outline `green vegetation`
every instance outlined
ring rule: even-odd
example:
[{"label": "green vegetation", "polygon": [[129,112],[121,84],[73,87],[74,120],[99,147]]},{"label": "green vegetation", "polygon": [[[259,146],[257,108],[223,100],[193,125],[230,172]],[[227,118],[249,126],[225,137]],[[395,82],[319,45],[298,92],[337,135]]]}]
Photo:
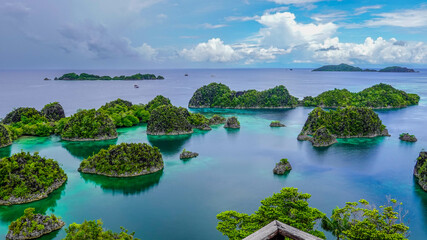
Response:
[{"label": "green vegetation", "polygon": [[192,126],[187,119],[190,115],[187,109],[180,107],[179,108],[172,105],[162,105],[152,110],[150,118],[148,122],[147,129],[147,134],[152,135],[173,135],[188,134],[193,133]]},{"label": "green vegetation", "polygon": [[268,224],[273,220],[277,220],[306,232],[322,238],[326,238],[322,232],[313,229],[317,220],[321,219],[326,215],[315,208],[309,207],[308,200],[312,195],[305,193],[299,193],[298,189],[287,187],[269,197],[261,201],[261,205],[257,211],[250,215],[233,211],[226,211],[217,215],[218,222],[217,229],[231,240],[239,240],[244,238]]},{"label": "green vegetation", "polygon": [[222,124],[226,122],[226,118],[223,117],[215,114],[215,115],[212,116],[209,120],[209,125],[215,125]]},{"label": "green vegetation", "polygon": [[288,159],[281,159],[280,162],[282,164],[288,164],[289,163]]},{"label": "green vegetation", "polygon": [[146,110],[151,113],[154,109],[160,106],[165,105],[172,105],[169,99],[161,95],[157,95],[154,99],[147,103],[147,105],[145,107]]},{"label": "green vegetation", "polygon": [[345,89],[336,89],[324,92],[316,97],[305,97],[303,101],[304,106],[309,106],[332,107],[332,108],[349,106],[379,108],[394,108],[405,107],[411,105],[417,105],[420,99],[420,97],[416,94],[409,94],[401,90],[396,89],[390,85],[381,83],[365,89],[361,92],[353,93]]},{"label": "green vegetation", "polygon": [[142,175],[152,173],[163,169],[164,165],[161,153],[157,147],[152,147],[145,143],[122,143],[122,144],[110,146],[107,150],[103,149],[98,153],[82,161],[78,170],[82,172],[117,177],[126,177]]},{"label": "green vegetation", "polygon": [[24,239],[33,239],[49,233],[56,230],[60,229],[65,223],[53,214],[51,216],[47,216],[39,214],[34,214],[35,208],[28,208],[24,210],[24,215],[12,222],[9,226],[9,231],[6,237],[7,240]]},{"label": "green vegetation", "polygon": [[364,70],[358,67],[356,67],[346,64],[342,63],[338,65],[326,65],[319,68],[317,68],[311,71],[339,71],[356,72],[360,72]]},{"label": "green vegetation", "polygon": [[371,108],[355,107],[346,107],[344,108],[340,108],[336,110],[325,111],[320,108],[316,108],[310,113],[302,130],[300,135],[313,135],[319,128],[324,127],[333,135],[339,138],[364,137],[384,136],[388,136],[388,132],[377,114]]},{"label": "green vegetation", "polygon": [[287,89],[281,85],[274,88],[262,91],[253,90],[241,91],[242,92],[231,91],[228,86],[220,83],[211,83],[196,90],[189,103],[189,108],[283,108],[296,107],[298,103],[298,99],[290,95]]},{"label": "green vegetation", "polygon": [[48,196],[47,194],[58,188],[66,181],[67,177],[65,173],[56,161],[52,159],[43,158],[36,153],[32,155],[29,153],[22,152],[12,155],[11,157],[1,159],[0,164],[0,205],[8,205],[34,201]]},{"label": "green vegetation", "polygon": [[116,128],[112,119],[108,115],[101,111],[97,111],[94,109],[89,110],[82,110],[71,116],[69,119],[61,121],[57,124],[57,128],[61,135],[62,139],[67,140],[77,141],[96,140],[101,140],[112,139],[117,138],[117,133]]},{"label": "green vegetation", "polygon": [[417,138],[413,135],[408,134],[410,133],[402,133],[401,135],[400,133],[399,139],[403,141],[412,142],[416,142],[417,140]]},{"label": "green vegetation", "polygon": [[58,78],[55,78],[55,80],[160,80],[165,78],[161,75],[157,76],[153,74],[140,74],[140,73],[129,76],[123,76],[125,75],[112,77],[108,76],[100,76],[91,74],[83,73],[79,74],[81,75],[74,73],[68,73]]},{"label": "green vegetation", "polygon": [[54,122],[59,120],[66,117],[65,116],[65,115],[63,107],[57,102],[55,102],[45,105],[41,111],[41,114],[46,117],[49,121]]},{"label": "green vegetation", "polygon": [[116,127],[130,127],[136,125],[140,123],[145,123],[148,121],[150,114],[146,109],[146,106],[141,104],[133,105],[131,102],[120,99],[118,99],[108,103],[101,107],[98,111],[102,112],[110,116],[114,123]]},{"label": "green vegetation", "polygon": [[121,227],[121,233],[114,233],[110,230],[103,230],[103,224],[101,220],[97,220],[87,221],[85,220],[82,224],[78,224],[74,223],[70,224],[68,228],[64,229],[67,234],[64,240],[123,240],[140,240],[134,237],[135,233],[131,233],[129,234],[127,230]]},{"label": "green vegetation", "polygon": [[270,127],[285,127],[285,125],[281,123],[282,122],[275,120],[277,121],[273,121],[270,123]]},{"label": "green vegetation", "polygon": [[382,206],[378,209],[369,205],[370,203],[363,199],[358,202],[347,202],[345,207],[333,209],[331,218],[323,217],[322,222],[322,228],[330,232],[339,239],[364,240],[376,239],[377,240],[402,240],[406,239],[409,228],[403,222],[404,215],[402,215],[401,207],[402,203],[397,203],[396,199],[391,199],[388,205]]},{"label": "green vegetation", "polygon": [[336,138],[332,135],[326,127],[322,126],[317,129],[313,135],[312,139],[310,140],[315,147],[325,147],[333,144],[337,142]]},{"label": "green vegetation", "polygon": [[414,71],[416,70],[407,68],[405,67],[394,66],[390,67],[387,67],[380,70],[378,71],[381,72],[416,72]]},{"label": "green vegetation", "polygon": [[8,146],[12,144],[13,137],[12,134],[8,128],[4,125],[0,123],[0,148]]},{"label": "green vegetation", "polygon": [[421,152],[420,153],[418,159],[417,157],[417,162],[414,168],[414,176],[418,179],[418,183],[421,187],[423,190],[427,192],[427,152],[423,151]]},{"label": "green vegetation", "polygon": [[195,128],[205,130],[211,130],[211,128],[209,126],[209,119],[207,118],[203,115],[199,113],[190,113],[190,115],[187,119],[194,129]]},{"label": "green vegetation", "polygon": [[12,133],[13,139],[14,139],[23,135],[36,136],[47,136],[51,135],[54,131],[54,124],[50,122],[47,118],[34,108],[25,108],[21,107],[14,110],[8,114],[6,116],[3,120],[3,124],[9,124],[9,129]]}]

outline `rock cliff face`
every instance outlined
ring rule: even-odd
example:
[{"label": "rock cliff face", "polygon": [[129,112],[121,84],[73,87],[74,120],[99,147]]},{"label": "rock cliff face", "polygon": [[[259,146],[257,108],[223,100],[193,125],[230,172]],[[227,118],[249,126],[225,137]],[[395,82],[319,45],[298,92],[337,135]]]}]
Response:
[{"label": "rock cliff face", "polygon": [[416,142],[417,140],[417,138],[413,135],[411,135],[407,133],[402,133],[399,137],[400,140],[410,142]]},{"label": "rock cliff face", "polygon": [[29,208],[25,210],[25,215],[10,224],[9,231],[6,236],[6,240],[16,240],[35,239],[52,232],[61,229],[65,224],[62,220],[53,215],[49,216],[38,214],[33,214],[34,208]]},{"label": "rock cliff face", "polygon": [[0,148],[8,146],[12,144],[12,137],[10,132],[5,125],[4,125],[0,123]]},{"label": "rock cliff face", "polygon": [[427,152],[425,151],[421,151],[423,152],[420,152],[418,159],[417,157],[417,162],[414,168],[414,176],[417,177],[418,181],[418,183],[421,187],[423,190],[427,192]]},{"label": "rock cliff face", "polygon": [[160,150],[156,147],[152,147],[144,142],[144,144],[138,143],[121,143],[123,144],[110,146],[108,150],[103,149],[98,153],[82,161],[78,170],[79,171],[85,173],[101,175],[112,177],[130,177],[144,175],[159,171],[164,168],[164,164]]},{"label": "rock cliff face", "polygon": [[326,127],[320,127],[320,128],[316,130],[316,131],[313,135],[312,139],[310,140],[312,143],[314,147],[324,147],[329,146],[337,142],[336,138],[332,135]]},{"label": "rock cliff face", "polygon": [[57,102],[56,102],[45,105],[44,107],[41,111],[42,115],[45,116],[48,120],[53,122],[56,121],[60,120],[61,118],[65,118],[65,115],[63,107]]},{"label": "rock cliff face", "polygon": [[182,153],[180,155],[180,159],[188,159],[197,157],[199,154],[195,152],[186,151],[185,148]]},{"label": "rock cliff face", "polygon": [[293,170],[292,169],[291,165],[287,159],[280,159],[282,160],[278,163],[276,163],[276,165],[274,169],[273,168],[273,173],[278,175],[282,175],[291,170]]},{"label": "rock cliff face", "polygon": [[61,136],[63,140],[72,141],[94,141],[103,140],[114,139],[118,136],[115,125],[112,119],[106,114],[102,112],[92,109],[90,110],[83,110],[71,116],[61,132]]},{"label": "rock cliff face", "polygon": [[233,116],[233,117],[228,118],[226,124],[225,122],[224,128],[229,128],[236,129],[240,128],[240,123],[237,118]]},{"label": "rock cliff face", "polygon": [[147,127],[147,134],[152,135],[174,135],[189,134],[193,133],[192,126],[187,119],[190,115],[187,109],[183,108],[179,108],[171,105],[163,105],[154,109],[151,114]]}]

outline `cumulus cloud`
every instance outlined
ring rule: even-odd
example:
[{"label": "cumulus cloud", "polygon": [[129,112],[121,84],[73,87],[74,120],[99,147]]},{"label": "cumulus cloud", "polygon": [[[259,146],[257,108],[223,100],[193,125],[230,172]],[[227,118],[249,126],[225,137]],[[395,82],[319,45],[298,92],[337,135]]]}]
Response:
[{"label": "cumulus cloud", "polygon": [[385,13],[375,14],[376,18],[367,21],[361,26],[376,27],[381,26],[385,26],[410,27],[423,27],[427,26],[427,7],[422,9],[411,9],[400,11]]},{"label": "cumulus cloud", "polygon": [[316,24],[312,23],[305,24],[296,22],[294,14],[289,12],[280,12],[273,14],[265,14],[256,21],[265,26],[259,31],[259,40],[262,45],[271,46],[275,46],[281,48],[287,48],[305,44],[312,42],[319,42],[328,38],[334,34],[339,26],[331,22],[327,23],[320,23]]},{"label": "cumulus cloud", "polygon": [[130,40],[123,37],[119,37],[109,33],[108,29],[101,24],[97,25],[88,22],[86,24],[78,26],[69,24],[61,28],[59,31],[64,41],[62,47],[65,51],[72,52],[79,51],[79,52],[96,58],[105,59],[121,57],[139,57],[148,60],[152,60],[155,58],[157,51],[145,43],[138,47],[133,47]]},{"label": "cumulus cloud", "polygon": [[361,62],[374,64],[391,63],[427,63],[427,45],[422,42],[407,42],[399,41],[394,38],[387,40],[380,37],[374,40],[370,37],[366,38],[363,43],[341,43],[338,37],[330,38],[321,43],[315,43],[311,44],[309,50],[314,51],[313,58],[318,61],[330,63],[339,63],[343,62],[352,63],[356,63]]}]

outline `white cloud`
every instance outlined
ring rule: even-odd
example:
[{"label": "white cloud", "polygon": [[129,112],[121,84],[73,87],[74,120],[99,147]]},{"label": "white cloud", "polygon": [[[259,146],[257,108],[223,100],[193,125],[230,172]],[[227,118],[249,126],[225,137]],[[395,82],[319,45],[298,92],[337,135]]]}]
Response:
[{"label": "white cloud", "polygon": [[322,43],[315,43],[311,44],[309,50],[313,52],[313,58],[318,61],[337,64],[342,62],[351,63],[356,63],[361,62],[374,64],[393,63],[427,63],[427,45],[422,42],[404,42],[394,39],[386,40],[380,37],[375,40],[369,37],[362,43],[341,43],[337,37],[333,38],[329,38]]},{"label": "white cloud", "polygon": [[385,13],[376,14],[377,18],[372,19],[365,22],[363,26],[373,27],[384,26],[389,26],[406,27],[404,28],[413,27],[423,27],[427,26],[427,8],[421,9],[412,9],[400,11]]},{"label": "white cloud", "polygon": [[252,16],[254,17],[246,16],[229,16],[231,17],[226,17],[225,20],[228,21],[243,21],[241,22],[252,21],[260,18],[258,17],[260,16]]},{"label": "white cloud", "polygon": [[283,4],[288,5],[292,4],[296,5],[300,5],[305,4],[318,2],[322,1],[326,1],[324,0],[270,0],[268,1],[274,2],[278,4]]},{"label": "white cloud", "polygon": [[206,29],[215,29],[222,28],[228,26],[228,25],[223,24],[219,24],[213,25],[209,23],[205,23],[200,26]]},{"label": "white cloud", "polygon": [[336,24],[330,22],[324,24],[320,23],[316,24],[312,23],[306,24],[299,23],[295,21],[295,14],[288,12],[282,12],[284,13],[264,14],[261,18],[256,21],[265,26],[259,30],[259,42],[264,46],[273,46],[281,48],[288,48],[313,42],[320,42],[332,36],[336,31],[338,27]]},{"label": "white cloud", "polygon": [[376,9],[380,9],[384,6],[380,5],[373,5],[369,6],[365,6],[358,8],[355,9],[355,13],[353,14],[357,15],[360,15],[366,13],[370,10]]}]

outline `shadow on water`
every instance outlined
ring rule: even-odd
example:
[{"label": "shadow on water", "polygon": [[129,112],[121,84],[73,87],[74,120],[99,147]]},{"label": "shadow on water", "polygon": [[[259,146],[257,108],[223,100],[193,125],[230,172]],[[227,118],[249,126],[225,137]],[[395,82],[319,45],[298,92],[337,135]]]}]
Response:
[{"label": "shadow on water", "polygon": [[[58,231],[55,231],[49,234],[43,236],[39,238],[36,239],[40,240],[50,240],[55,239],[58,234],[60,231],[61,230],[56,230]],[[67,223],[66,225],[62,228],[66,228],[67,227]]]},{"label": "shadow on water", "polygon": [[118,139],[117,138],[115,139],[102,141],[84,142],[71,142],[63,141],[61,142],[63,147],[72,155],[79,158],[86,158],[93,155],[94,154],[98,153],[101,149],[107,149],[110,145],[114,145],[116,144]]},{"label": "shadow on water", "polygon": [[150,174],[141,176],[125,178],[116,178],[97,175],[80,173],[82,178],[83,178],[85,182],[92,182],[100,186],[103,191],[108,193],[129,195],[133,195],[141,193],[146,191],[158,185],[163,174],[163,170]]},{"label": "shadow on water", "polygon": [[161,152],[164,156],[169,156],[174,155],[182,151],[182,146],[190,139],[192,135],[190,134],[186,134],[186,135],[164,136],[159,136],[147,135],[148,140],[151,145],[159,148]]},{"label": "shadow on water", "polygon": [[2,148],[0,148],[0,159],[6,157],[10,157],[11,155],[11,153],[12,145]]},{"label": "shadow on water", "polygon": [[261,117],[266,119],[275,120],[282,120],[286,119],[288,114],[293,110],[292,108],[282,109],[225,109],[209,108],[205,108],[203,109],[191,109],[191,112],[198,113],[200,113],[204,115],[209,118],[216,114],[219,115],[231,115],[235,114],[242,115],[256,115],[257,117]]},{"label": "shadow on water", "polygon": [[8,223],[15,220],[23,215],[25,208],[35,208],[37,213],[45,214],[49,210],[53,212],[55,207],[57,206],[57,202],[61,197],[64,192],[67,182],[65,184],[50,194],[49,194],[47,198],[37,201],[29,203],[17,205],[7,206],[0,206],[0,221]]}]

